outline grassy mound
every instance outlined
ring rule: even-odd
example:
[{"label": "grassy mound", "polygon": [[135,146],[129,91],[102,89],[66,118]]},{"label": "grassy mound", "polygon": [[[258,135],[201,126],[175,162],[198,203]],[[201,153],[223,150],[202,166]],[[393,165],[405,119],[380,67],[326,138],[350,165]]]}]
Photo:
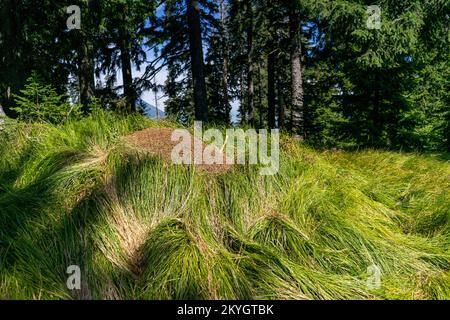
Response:
[{"label": "grassy mound", "polygon": [[[450,299],[450,166],[443,157],[373,151],[354,152],[320,152],[300,146],[287,138],[282,138],[280,174],[270,177],[259,176],[255,167],[238,167],[222,175],[209,175],[192,168],[168,166],[159,159],[126,146],[121,137],[131,132],[157,126],[172,126],[168,123],[155,123],[140,117],[117,118],[109,114],[99,113],[83,120],[61,126],[10,124],[0,135],[0,298],[5,299],[287,299]],[[82,273],[82,290],[70,291],[66,285],[69,265],[80,265]],[[375,289],[367,285],[371,265],[381,269],[381,288]]]}]

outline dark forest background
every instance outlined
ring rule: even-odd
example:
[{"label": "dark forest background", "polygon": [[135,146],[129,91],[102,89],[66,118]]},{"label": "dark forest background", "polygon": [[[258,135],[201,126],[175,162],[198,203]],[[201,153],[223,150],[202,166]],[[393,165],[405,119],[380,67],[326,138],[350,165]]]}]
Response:
[{"label": "dark forest background", "polygon": [[[381,8],[381,29],[368,29],[368,7],[374,1],[352,0],[285,0],[275,1],[253,0],[97,0],[85,1],[35,0],[1,0],[0,7],[0,109],[12,118],[26,116],[28,105],[38,110],[24,119],[58,122],[60,117],[44,117],[43,106],[69,108],[79,106],[80,114],[88,114],[94,106],[121,113],[137,112],[136,102],[145,90],[154,90],[166,96],[165,111],[168,116],[187,125],[196,119],[218,124],[230,124],[232,120],[232,104],[239,104],[238,119],[240,125],[262,128],[279,128],[313,145],[323,147],[369,147],[423,151],[450,150],[449,59],[449,40],[450,2],[445,0],[378,0],[376,4]],[[81,7],[81,30],[70,30],[66,27],[69,4]],[[164,69],[168,75],[164,85],[155,85],[155,76]],[[142,70],[143,76],[134,75],[133,70]],[[118,85],[117,76],[122,74],[123,84]]]}]

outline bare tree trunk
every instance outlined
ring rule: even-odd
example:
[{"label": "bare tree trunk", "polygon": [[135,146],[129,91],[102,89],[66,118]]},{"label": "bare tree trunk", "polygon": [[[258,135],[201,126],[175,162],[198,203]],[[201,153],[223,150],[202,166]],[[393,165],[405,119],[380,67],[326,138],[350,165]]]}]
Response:
[{"label": "bare tree trunk", "polygon": [[136,99],[137,99],[135,91],[133,87],[132,67],[130,51],[131,50],[130,45],[129,35],[125,25],[126,25],[128,12],[128,6],[124,5],[122,9],[121,15],[122,25],[119,30],[119,46],[121,54],[122,77],[123,79],[124,97],[125,99],[127,112],[131,113],[135,111]]},{"label": "bare tree trunk", "polygon": [[0,131],[3,130],[3,124],[5,120],[2,118],[6,117],[6,115],[1,104],[0,105]]},{"label": "bare tree trunk", "polygon": [[239,110],[241,117],[241,122],[245,123],[247,118],[247,114],[245,106],[245,93],[244,82],[245,82],[244,78],[244,74],[242,71],[240,79],[240,110]]},{"label": "bare tree trunk", "polygon": [[278,104],[278,128],[283,129],[281,128],[285,128],[285,103],[283,93],[283,84],[280,70],[279,73],[277,84]]},{"label": "bare tree trunk", "polygon": [[83,40],[81,51],[81,57],[79,73],[80,98],[80,102],[86,112],[90,104],[95,93],[95,83],[93,53],[93,46],[91,42],[86,39]]},{"label": "bare tree trunk", "polygon": [[267,67],[268,79],[268,91],[267,95],[268,101],[268,125],[271,129],[275,128],[275,115],[276,105],[275,80],[276,76],[275,71],[276,59],[276,55],[275,51],[271,51],[268,55]]},{"label": "bare tree trunk", "polygon": [[[94,59],[95,53],[94,44],[87,30],[82,28],[78,39],[79,43],[79,65],[78,76],[80,95],[80,103],[82,106],[84,111],[87,112],[90,104],[95,95],[95,64]],[[89,25],[93,26],[93,22],[97,17],[98,13],[94,7],[94,1],[88,1],[85,15],[89,20]]]},{"label": "bare tree trunk", "polygon": [[381,81],[379,71],[375,70],[374,74],[373,93],[373,109],[371,114],[372,124],[372,145],[377,146],[380,144],[383,125],[380,112],[380,102],[381,98],[380,81]]},{"label": "bare tree trunk", "polygon": [[131,59],[129,49],[129,43],[127,37],[122,37],[120,47],[121,52],[121,56],[122,74],[123,79],[124,95],[128,112],[133,112],[135,109],[136,97],[133,86],[132,67],[131,63]]},{"label": "bare tree trunk", "polygon": [[1,104],[0,105],[0,118],[7,116],[6,115]]},{"label": "bare tree trunk", "polygon": [[251,0],[247,0],[246,4],[248,24],[246,33],[247,33],[247,86],[247,106],[248,122],[252,125],[254,125],[254,85],[253,76],[254,70],[253,57],[254,53],[253,46],[253,9]]},{"label": "bare tree trunk", "polygon": [[299,136],[300,140],[305,138],[304,123],[304,94],[302,74],[302,54],[300,36],[300,15],[299,11],[296,7],[296,4],[292,4],[290,12],[290,28],[291,50],[291,62],[292,84],[292,112],[291,117],[292,121],[291,124],[293,133]]},{"label": "bare tree trunk", "polygon": [[154,94],[156,113],[156,117],[158,121],[160,118],[159,110],[158,105],[158,87],[156,79],[156,77],[155,76],[154,83]]},{"label": "bare tree trunk", "polygon": [[191,64],[193,83],[195,111],[195,120],[208,122],[208,113],[207,98],[205,78],[205,69],[203,57],[203,51],[201,30],[200,11],[200,7],[198,1],[192,0],[186,0],[188,25],[189,29]]},{"label": "bare tree trunk", "polygon": [[[447,112],[446,117],[446,119],[445,124],[446,122],[445,131],[445,136],[444,134],[446,150],[449,152],[450,152],[450,112]],[[448,100],[448,95],[447,97],[447,102]]]},{"label": "bare tree trunk", "polygon": [[226,15],[225,1],[221,0],[220,10],[221,20],[222,44],[224,47],[223,71],[222,72],[222,88],[224,97],[223,97],[225,108],[225,122],[229,124],[231,120],[230,113],[231,112],[229,104],[228,83],[228,46],[226,36],[225,37],[226,28],[225,13]]},{"label": "bare tree trunk", "polygon": [[25,14],[23,1],[15,0],[5,2],[0,6],[2,10],[0,13],[4,19],[1,22],[2,26],[0,32],[0,42],[4,42],[8,49],[6,52],[2,52],[3,59],[0,62],[0,72],[3,83],[3,91],[0,97],[0,101],[4,113],[13,118],[17,117],[17,113],[11,109],[15,104],[11,93],[17,93],[24,83],[29,74],[29,69],[25,66],[22,55],[22,43],[25,39],[24,28],[22,21]]},{"label": "bare tree trunk", "polygon": [[262,128],[263,128],[263,88],[261,72],[260,66],[259,65],[257,71],[258,79],[257,77],[258,89],[258,101],[259,107],[258,105],[259,117],[259,127]]}]

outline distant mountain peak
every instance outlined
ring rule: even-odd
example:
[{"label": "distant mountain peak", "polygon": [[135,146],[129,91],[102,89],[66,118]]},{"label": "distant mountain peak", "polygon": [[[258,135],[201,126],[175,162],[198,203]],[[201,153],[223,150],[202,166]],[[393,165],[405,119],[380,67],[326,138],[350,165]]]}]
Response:
[{"label": "distant mountain peak", "polygon": [[139,98],[136,102],[136,108],[140,111],[146,116],[150,118],[165,118],[166,116],[165,112],[159,109],[143,100],[144,99]]}]

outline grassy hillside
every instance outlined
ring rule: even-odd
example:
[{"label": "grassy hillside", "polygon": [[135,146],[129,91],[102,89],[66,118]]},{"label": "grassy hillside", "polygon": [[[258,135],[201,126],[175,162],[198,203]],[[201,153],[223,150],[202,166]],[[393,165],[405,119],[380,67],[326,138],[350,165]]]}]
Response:
[{"label": "grassy hillside", "polygon": [[[62,126],[11,124],[0,135],[0,298],[67,299],[195,299],[381,299],[450,299],[450,165],[443,156],[426,156],[373,151],[353,152],[322,152],[302,147],[287,138],[282,139],[280,173],[272,177],[262,177],[251,167],[238,167],[224,175],[212,175],[189,168],[169,166],[122,143],[121,136],[144,128],[171,124],[150,122],[141,117],[118,118],[101,113],[78,122],[69,123]],[[66,288],[66,268],[78,264],[82,270],[82,290],[71,292]],[[382,270],[380,289],[372,290],[366,286],[367,270],[373,264]]]}]

